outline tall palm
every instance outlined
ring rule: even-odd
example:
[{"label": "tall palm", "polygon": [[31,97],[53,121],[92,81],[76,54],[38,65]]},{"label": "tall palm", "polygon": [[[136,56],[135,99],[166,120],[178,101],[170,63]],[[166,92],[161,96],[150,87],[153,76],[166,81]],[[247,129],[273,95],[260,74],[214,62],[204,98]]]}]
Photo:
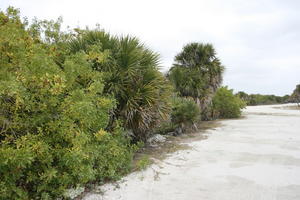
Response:
[{"label": "tall palm", "polygon": [[145,139],[149,130],[162,118],[168,113],[169,107],[168,101],[169,95],[169,87],[163,75],[158,71],[159,65],[159,56],[139,42],[137,38],[128,36],[122,37],[113,37],[103,31],[84,31],[81,35],[70,42],[70,48],[71,52],[84,51],[88,54],[91,54],[91,50],[97,52],[100,58],[105,52],[106,58],[102,63],[95,60],[93,65],[95,69],[105,73],[105,85],[104,92],[114,96],[117,101],[117,106],[112,115],[112,125],[116,119],[121,119],[124,123],[125,128],[132,130],[136,139]]},{"label": "tall palm", "polygon": [[220,85],[222,81],[222,76],[224,69],[220,61],[216,56],[215,50],[211,44],[191,43],[184,46],[182,52],[179,53],[175,58],[173,67],[169,70],[169,77],[174,86],[181,96],[188,96],[193,97],[198,104],[201,108],[202,112],[206,110],[208,106],[211,102],[213,96],[217,89]]}]

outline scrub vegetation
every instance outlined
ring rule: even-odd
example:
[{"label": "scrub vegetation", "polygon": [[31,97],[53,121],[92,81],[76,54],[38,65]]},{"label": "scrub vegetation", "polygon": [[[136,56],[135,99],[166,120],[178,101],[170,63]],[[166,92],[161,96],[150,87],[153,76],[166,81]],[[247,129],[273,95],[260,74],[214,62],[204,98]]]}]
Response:
[{"label": "scrub vegetation", "polygon": [[[145,142],[153,133],[167,133],[179,128],[184,132],[184,127],[190,126],[201,120],[209,120],[217,118],[226,118],[239,117],[244,104],[242,100],[226,87],[220,88],[224,68],[217,56],[212,44],[192,43],[185,45],[180,53],[175,57],[174,64],[165,76],[159,71],[160,59],[158,55],[134,37],[112,35],[101,29],[75,29],[67,32],[61,31],[61,19],[54,21],[41,21],[36,19],[31,23],[21,19],[17,9],[10,7],[5,11],[0,12],[0,199],[55,199],[61,197],[68,188],[82,186],[91,182],[98,183],[119,178],[130,171],[133,156],[141,141]],[[139,162],[140,168],[148,165],[148,159],[144,159]]]}]

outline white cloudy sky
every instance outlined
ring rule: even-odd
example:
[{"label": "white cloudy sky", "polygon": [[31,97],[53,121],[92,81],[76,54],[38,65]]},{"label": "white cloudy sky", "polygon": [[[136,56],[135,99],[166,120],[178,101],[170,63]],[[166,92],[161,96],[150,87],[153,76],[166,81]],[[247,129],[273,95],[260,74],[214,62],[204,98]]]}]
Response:
[{"label": "white cloudy sky", "polygon": [[275,94],[279,95],[290,94],[297,83],[300,83],[300,0],[183,0],[179,1],[174,0],[72,0],[0,0],[0,7],[2,11],[9,5],[20,8],[22,16],[26,16],[30,19],[35,16],[41,19],[55,19],[62,15],[65,24],[74,27],[93,27],[98,23],[102,28],[115,34],[129,34],[139,37],[145,44],[161,54],[162,70],[166,71],[172,64],[173,58],[181,49],[183,45],[189,42],[195,42],[212,43],[215,47],[219,57],[226,68],[224,80],[224,85],[228,85],[236,91],[242,90],[250,93]]}]

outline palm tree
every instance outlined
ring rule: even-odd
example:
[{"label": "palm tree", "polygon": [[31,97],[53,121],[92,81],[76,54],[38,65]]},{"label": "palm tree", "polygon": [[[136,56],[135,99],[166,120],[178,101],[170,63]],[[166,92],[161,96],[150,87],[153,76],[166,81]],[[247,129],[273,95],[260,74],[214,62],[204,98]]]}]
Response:
[{"label": "palm tree", "polygon": [[114,37],[107,33],[99,30],[91,31],[85,30],[80,35],[70,42],[70,51],[73,53],[80,51],[84,51],[88,55],[92,55],[89,58],[93,60],[93,68],[104,73],[105,87],[104,92],[115,97],[117,101],[117,106],[112,114],[110,126],[113,127],[115,120],[122,120],[125,127],[133,131],[134,135],[137,140],[144,139],[147,137],[148,130],[157,124],[160,120],[166,116],[170,108],[168,101],[170,94],[170,89],[166,79],[159,70],[159,56],[155,53],[143,45],[137,38],[128,36],[120,37]]},{"label": "palm tree", "polygon": [[220,85],[222,81],[222,76],[224,69],[220,61],[216,56],[215,50],[211,44],[191,43],[184,46],[182,51],[177,55],[176,55],[173,66],[170,70],[168,76],[173,84],[175,88],[178,92],[180,96],[187,97],[192,97],[195,101],[200,107],[202,111],[203,116],[205,119],[205,110],[207,109],[211,102],[214,94]]}]

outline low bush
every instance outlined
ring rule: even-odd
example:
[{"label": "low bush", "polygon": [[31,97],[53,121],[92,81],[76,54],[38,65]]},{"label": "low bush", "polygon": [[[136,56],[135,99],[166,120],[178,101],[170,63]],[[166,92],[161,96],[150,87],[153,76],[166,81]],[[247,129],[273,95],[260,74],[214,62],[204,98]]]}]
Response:
[{"label": "low bush", "polygon": [[226,87],[222,87],[217,90],[217,91],[212,101],[212,114],[213,118],[236,118],[240,116],[241,114],[241,109],[245,107],[245,102],[243,101],[238,97],[234,95],[232,90],[231,90]]},{"label": "low bush", "polygon": [[198,120],[200,119],[200,109],[198,105],[191,99],[176,97],[178,98],[174,98],[173,103],[171,117],[171,122],[177,125],[193,124],[194,123]]},{"label": "low bush", "polygon": [[152,132],[154,134],[162,134],[162,135],[173,132],[178,128],[180,128],[183,132],[182,128],[191,125],[199,120],[200,120],[200,109],[198,105],[191,99],[184,98],[180,97],[173,97],[171,102],[172,110],[170,114],[168,119],[161,122]]}]

